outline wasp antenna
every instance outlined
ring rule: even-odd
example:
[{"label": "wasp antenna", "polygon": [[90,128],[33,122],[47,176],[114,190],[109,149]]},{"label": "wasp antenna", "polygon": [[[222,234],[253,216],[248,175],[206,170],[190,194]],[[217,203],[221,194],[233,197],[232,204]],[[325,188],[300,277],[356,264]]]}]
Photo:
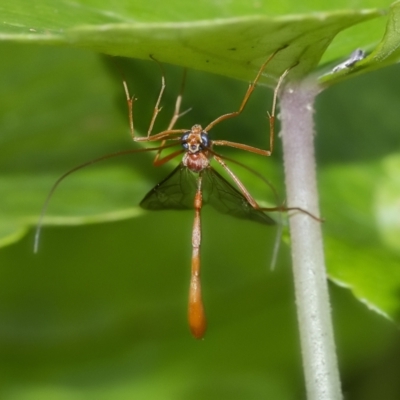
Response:
[{"label": "wasp antenna", "polygon": [[89,161],[79,165],[71,169],[59,177],[53,185],[49,192],[43,205],[39,219],[36,227],[34,241],[34,253],[37,253],[39,245],[41,229],[43,225],[43,220],[47,210],[50,201],[55,191],[61,182],[68,176],[73,173],[77,171],[93,164],[107,159],[112,158],[123,155],[135,153],[145,152],[158,150],[167,148],[172,147],[177,145],[177,143],[171,143],[171,144],[160,146],[148,148],[136,149],[132,149],[109,154],[100,157]]},{"label": "wasp antenna", "polygon": [[60,183],[68,176],[74,172],[101,160],[115,156],[111,153],[110,155],[104,156],[97,159],[92,160],[79,165],[71,169],[59,177],[53,185],[48,194],[45,201],[43,206],[41,212],[36,228],[34,242],[34,253],[37,253],[39,244],[41,229],[43,224],[43,220],[47,210],[50,201],[55,191]]},{"label": "wasp antenna", "polygon": [[53,194],[58,186],[66,177],[74,172],[91,164],[93,162],[87,162],[76,167],[68,171],[56,180],[47,196],[44,204],[42,208],[40,216],[36,228],[34,242],[34,253],[38,252],[39,241],[40,239],[41,228],[43,224],[43,220],[47,210],[48,205]]}]

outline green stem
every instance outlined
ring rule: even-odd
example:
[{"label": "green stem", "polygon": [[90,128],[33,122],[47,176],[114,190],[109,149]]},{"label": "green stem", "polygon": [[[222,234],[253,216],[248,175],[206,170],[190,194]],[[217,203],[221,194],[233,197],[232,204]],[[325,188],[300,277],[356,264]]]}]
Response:
[{"label": "green stem", "polygon": [[[339,375],[336,356],[323,248],[321,224],[304,213],[296,212],[290,216],[290,227],[292,254],[297,308],[304,370],[308,400],[338,400],[342,399]],[[314,150],[313,102],[320,89],[313,82],[289,83],[282,92],[280,104],[285,173],[288,207],[300,207],[319,217],[319,211]]]}]

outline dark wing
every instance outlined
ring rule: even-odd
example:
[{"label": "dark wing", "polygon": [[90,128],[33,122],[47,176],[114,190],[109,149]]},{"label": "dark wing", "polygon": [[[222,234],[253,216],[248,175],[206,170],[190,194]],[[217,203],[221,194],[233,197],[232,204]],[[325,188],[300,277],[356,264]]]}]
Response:
[{"label": "dark wing", "polygon": [[197,176],[181,163],[167,177],[153,188],[143,199],[140,204],[142,208],[150,210],[159,210],[172,209],[177,210],[190,209],[194,209],[194,201],[197,185]]},{"label": "dark wing", "polygon": [[215,170],[211,168],[207,168],[202,171],[203,181],[203,202],[211,205],[219,212],[243,219],[247,219],[269,225],[274,225],[275,221],[262,211],[254,208],[252,206],[243,195]]},{"label": "dark wing", "polygon": [[[210,167],[205,169],[201,172],[203,179],[202,187],[203,199],[203,203],[212,205],[219,212],[243,219],[247,219],[269,225],[275,224],[275,221],[262,211],[252,207],[245,197],[215,170]],[[194,208],[194,200],[197,188],[197,180],[198,174],[192,172],[186,167],[180,164],[162,181],[153,188],[144,198],[140,204],[142,208],[150,210],[163,210],[167,209],[182,210]]]}]

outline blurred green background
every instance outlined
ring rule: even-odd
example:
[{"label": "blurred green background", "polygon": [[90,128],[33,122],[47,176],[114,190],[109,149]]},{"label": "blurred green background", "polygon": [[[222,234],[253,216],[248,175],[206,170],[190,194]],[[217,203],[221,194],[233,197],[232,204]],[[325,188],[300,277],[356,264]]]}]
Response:
[{"label": "blurred green background", "polygon": [[[55,226],[43,228],[39,254],[33,255],[33,230],[24,235],[27,223],[35,223],[48,190],[59,175],[78,164],[110,152],[137,147],[131,143],[125,101],[119,70],[128,78],[131,91],[139,99],[135,104],[135,124],[140,133],[146,132],[160,84],[160,72],[154,61],[130,62],[72,49],[1,45],[0,76],[0,212],[4,247],[0,251],[0,398],[9,400],[56,399],[305,399],[288,245],[282,245],[276,270],[271,273],[269,266],[276,230],[219,214],[204,207],[202,260],[204,294],[209,326],[205,339],[198,342],[191,337],[185,320],[190,267],[192,212],[142,212],[137,206],[143,196],[173,168],[177,161],[158,169],[152,166],[152,154],[137,154],[106,161],[76,173],[63,182],[50,204],[47,221]],[[317,158],[328,267],[332,279],[351,290],[331,284],[333,317],[345,399],[399,399],[400,340],[397,325],[367,308],[361,301],[396,321],[399,317],[399,268],[398,223],[400,126],[398,65],[342,83],[320,94],[316,106]],[[236,109],[246,89],[247,83],[189,70],[183,109],[193,109],[179,121],[178,127],[191,127],[195,122],[205,125],[219,115]],[[271,103],[271,91],[259,87],[242,116],[213,128],[212,136],[265,147],[267,127],[266,113]],[[230,149],[220,151],[257,169],[271,180],[284,199],[280,142],[270,160]],[[167,90],[156,131],[166,127],[179,87],[182,70],[166,66]],[[265,185],[239,168],[233,167],[258,199],[274,200]],[[108,219],[114,222],[84,224]],[[128,215],[136,218],[118,221]]]}]

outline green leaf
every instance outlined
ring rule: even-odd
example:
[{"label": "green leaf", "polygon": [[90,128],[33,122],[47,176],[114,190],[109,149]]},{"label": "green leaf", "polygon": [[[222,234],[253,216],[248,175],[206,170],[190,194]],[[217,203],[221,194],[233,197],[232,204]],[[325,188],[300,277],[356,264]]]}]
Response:
[{"label": "green leaf", "polygon": [[384,175],[379,181],[376,191],[375,205],[379,230],[386,244],[395,252],[400,252],[400,205],[399,201],[400,197],[400,154],[394,154],[383,160],[383,167]]},{"label": "green leaf", "polygon": [[378,45],[367,57],[348,68],[342,69],[336,73],[332,72],[329,74],[323,76],[320,81],[325,84],[331,84],[340,81],[347,77],[357,75],[368,72],[393,64],[397,63],[400,59],[400,1],[396,1],[390,8],[385,34]]},{"label": "green leaf", "polygon": [[[347,287],[353,291],[354,295],[369,307],[390,319],[400,323],[399,316],[400,304],[397,292],[400,283],[399,254],[393,251],[393,240],[389,247],[387,241],[393,233],[388,226],[382,226],[382,213],[390,212],[387,203],[379,204],[377,209],[375,204],[377,193],[382,193],[382,189],[377,187],[383,185],[387,188],[394,189],[393,182],[375,184],[382,180],[384,175],[381,169],[373,166],[365,165],[346,165],[341,167],[337,166],[324,171],[322,175],[324,198],[329,194],[332,199],[325,199],[326,204],[333,200],[337,206],[333,213],[333,206],[327,214],[326,239],[326,254],[328,262],[330,279],[342,286]],[[392,220],[399,230],[398,222],[400,213],[398,206],[394,211],[392,205]],[[385,231],[385,236],[380,235],[380,231]]]},{"label": "green leaf", "polygon": [[94,27],[78,27],[69,34],[71,42],[83,47],[110,54],[141,58],[147,58],[150,54],[164,62],[247,80],[251,79],[257,66],[261,64],[268,54],[283,46],[289,46],[276,57],[268,71],[276,78],[287,68],[299,62],[296,72],[297,77],[305,75],[316,67],[323,53],[335,35],[347,27],[379,15],[375,10],[364,14],[356,12],[337,12],[318,16],[310,15],[268,18],[264,16],[250,17],[221,21],[203,21],[180,24],[176,23],[156,24],[132,26],[119,24],[104,26],[101,31]]},{"label": "green leaf", "polygon": [[329,276],[336,282],[351,289],[355,296],[370,307],[398,324],[400,305],[398,291],[400,286],[398,232],[399,211],[398,202],[398,150],[400,146],[398,127],[400,123],[397,108],[399,86],[397,81],[398,67],[393,67],[382,72],[356,78],[342,87],[332,88],[322,95],[317,106],[321,115],[317,118],[319,135],[317,140],[320,163],[320,190],[323,216],[327,219],[324,225],[325,246]]},{"label": "green leaf", "polygon": [[[372,59],[384,65],[389,65],[398,62],[400,58],[400,26],[399,22],[400,16],[400,1],[397,1],[391,5],[388,22],[386,30],[384,37],[381,42],[371,55]],[[366,63],[370,62],[370,60],[366,60]]]},{"label": "green leaf", "polygon": [[[283,4],[266,2],[246,5],[243,1],[234,1],[227,7],[217,5],[211,1],[204,1],[190,7],[179,1],[161,5],[150,2],[119,2],[118,6],[111,2],[97,1],[58,2],[56,6],[50,1],[38,1],[33,5],[34,12],[26,13],[24,1],[20,0],[3,6],[1,10],[3,16],[2,39],[17,42],[42,43],[75,46],[113,55],[147,59],[151,53],[160,61],[246,80],[252,79],[259,65],[274,51],[283,46],[289,46],[270,64],[268,84],[272,84],[271,77],[277,78],[286,68],[299,63],[293,76],[300,77],[314,70],[326,49],[337,34],[348,27],[382,15],[380,10],[368,8],[368,2],[354,9],[338,4],[333,8],[323,2],[298,5],[295,1],[288,7]],[[379,38],[370,30],[365,30],[364,43],[372,43]]]}]

